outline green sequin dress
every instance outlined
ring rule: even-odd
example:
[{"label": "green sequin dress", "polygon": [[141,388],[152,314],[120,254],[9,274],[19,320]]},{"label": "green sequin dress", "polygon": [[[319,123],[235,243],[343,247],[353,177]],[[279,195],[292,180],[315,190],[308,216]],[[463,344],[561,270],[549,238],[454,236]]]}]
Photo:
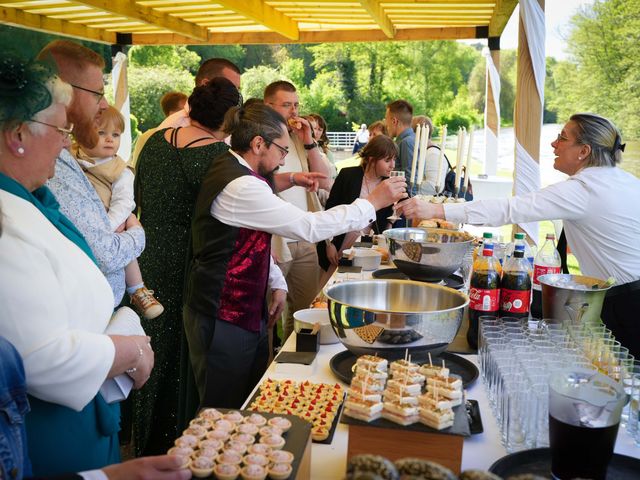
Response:
[{"label": "green sequin dress", "polygon": [[214,158],[227,151],[229,147],[223,142],[177,149],[164,138],[165,130],[160,130],[149,138],[138,159],[135,188],[137,204],[141,214],[140,219],[146,234],[146,248],[138,259],[146,287],[155,291],[155,296],[166,308],[162,315],[152,320],[142,320],[143,329],[151,337],[155,356],[155,365],[150,378],[142,389],[133,393],[133,433],[137,456],[166,453],[178,436],[177,425],[178,402],[181,378],[181,340],[183,336],[182,317],[182,298],[186,258],[189,244],[192,213],[202,180]]}]

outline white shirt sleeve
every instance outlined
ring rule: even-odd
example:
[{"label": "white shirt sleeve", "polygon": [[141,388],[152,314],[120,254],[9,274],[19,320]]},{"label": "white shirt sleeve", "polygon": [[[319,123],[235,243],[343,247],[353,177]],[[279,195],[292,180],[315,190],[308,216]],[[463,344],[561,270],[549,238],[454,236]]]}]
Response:
[{"label": "white shirt sleeve", "polygon": [[134,196],[134,174],[129,168],[125,168],[120,176],[112,185],[112,194],[108,212],[107,213],[113,232],[127,219],[135,207]]},{"label": "white shirt sleeve", "polygon": [[223,223],[236,227],[255,229],[288,238],[315,243],[345,232],[360,230],[375,221],[376,213],[372,204],[365,199],[358,199],[349,205],[340,205],[325,211],[311,213],[302,210],[275,195],[264,181],[250,175],[246,175],[231,181],[216,198],[211,207],[211,215]]},{"label": "white shirt sleeve", "polygon": [[565,181],[554,184],[538,191],[509,198],[489,199],[457,204],[444,204],[445,219],[457,223],[466,223],[474,225],[499,226],[503,225],[548,220],[576,220],[584,217],[587,213],[589,198],[589,193],[584,183],[580,180],[572,177]]},{"label": "white shirt sleeve", "polygon": [[279,289],[289,292],[285,278],[277,264],[275,262],[272,256],[270,254],[269,286],[271,290]]},{"label": "white shirt sleeve", "polygon": [[77,474],[85,480],[109,480],[107,475],[101,470],[92,470],[90,471],[80,472]]},{"label": "white shirt sleeve", "polygon": [[[436,148],[427,148],[425,160],[425,176],[423,180],[429,183],[433,187],[439,186],[441,192],[444,187],[445,180],[448,168],[444,156],[442,159],[442,167],[439,170],[438,166],[440,158],[440,150]],[[440,177],[438,180],[438,169],[440,172]]]}]

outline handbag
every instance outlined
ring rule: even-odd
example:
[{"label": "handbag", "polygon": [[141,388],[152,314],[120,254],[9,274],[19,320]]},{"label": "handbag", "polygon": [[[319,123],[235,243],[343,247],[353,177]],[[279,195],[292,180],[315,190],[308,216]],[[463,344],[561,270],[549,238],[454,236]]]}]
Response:
[{"label": "handbag", "polygon": [[[451,165],[445,153],[444,157],[447,163],[448,167],[447,173],[445,178],[445,182],[444,189],[442,193],[446,196],[450,197],[455,194],[455,180],[456,174],[455,170]],[[471,181],[469,180],[468,186],[464,196],[465,201],[472,201],[474,197],[473,196],[473,189]],[[464,184],[465,175],[467,174],[466,167],[463,166],[462,169],[463,169],[462,174],[460,177],[459,192],[461,191]],[[435,145],[431,147],[439,149],[440,151],[440,146]]]}]

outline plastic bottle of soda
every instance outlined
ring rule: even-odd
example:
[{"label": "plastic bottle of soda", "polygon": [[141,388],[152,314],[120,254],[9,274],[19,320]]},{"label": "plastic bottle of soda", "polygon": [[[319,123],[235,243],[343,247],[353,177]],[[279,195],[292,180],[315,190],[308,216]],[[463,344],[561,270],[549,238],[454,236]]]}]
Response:
[{"label": "plastic bottle of soda", "polygon": [[481,254],[477,257],[473,265],[473,271],[470,282],[470,290],[469,294],[470,300],[468,313],[469,315],[469,329],[467,333],[467,341],[472,348],[477,348],[478,336],[478,320],[481,315],[493,315],[497,316],[499,311],[500,277],[501,268],[499,262],[493,255],[494,245],[492,239],[492,234],[487,232],[483,236],[483,245]]},{"label": "plastic bottle of soda", "polygon": [[526,234],[519,232],[514,235],[514,241],[508,245],[507,250],[505,255],[507,259],[512,258],[515,246],[520,244],[524,245],[524,258],[529,261],[531,270],[533,269],[534,261],[534,256],[533,251],[531,247],[526,240]]},{"label": "plastic bottle of soda", "polygon": [[527,318],[529,314],[532,281],[530,263],[524,258],[525,248],[523,244],[516,244],[513,255],[506,261],[501,281],[500,300],[500,316],[504,317]]},{"label": "plastic bottle of soda", "polygon": [[533,283],[533,299],[531,307],[531,313],[533,317],[542,318],[542,304],[541,285],[538,279],[541,276],[547,274],[556,274],[561,272],[561,259],[555,245],[555,234],[547,234],[545,242],[538,252],[534,260]]}]

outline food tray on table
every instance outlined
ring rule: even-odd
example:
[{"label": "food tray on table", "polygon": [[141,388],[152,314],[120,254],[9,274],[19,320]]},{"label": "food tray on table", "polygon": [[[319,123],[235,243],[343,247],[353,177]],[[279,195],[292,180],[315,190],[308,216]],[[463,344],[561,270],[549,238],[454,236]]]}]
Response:
[{"label": "food tray on table", "polygon": [[[475,382],[479,374],[478,368],[470,361],[457,355],[445,352],[431,358],[434,365],[441,365],[443,359],[450,373],[457,375],[461,378],[464,388],[467,388]],[[353,375],[353,367],[357,360],[357,356],[347,350],[339,353],[330,359],[330,368],[337,378],[350,385]],[[423,364],[429,361],[427,357],[423,358],[414,355],[412,361],[419,364]]]},{"label": "food tray on table", "polygon": [[[376,270],[372,273],[372,277],[378,279],[389,279],[410,280],[409,276],[402,272],[397,268],[383,268]],[[440,284],[450,288],[456,289],[458,290],[464,286],[463,276],[453,273],[443,279],[439,282],[433,282],[436,284]]]},{"label": "food tray on table", "polygon": [[[262,407],[258,404],[263,394],[262,389],[266,383],[271,382],[278,383],[291,382],[291,385],[300,386],[305,385],[314,386],[323,385],[324,389],[332,388],[336,393],[329,400],[335,408],[330,413],[332,418],[323,425],[329,430],[327,437],[323,439],[314,438],[314,433],[313,428],[322,422],[323,413],[316,415],[316,421],[312,418],[305,420],[312,428],[312,443],[331,444],[342,410],[346,393],[344,389],[338,384],[333,385],[320,383],[316,384],[307,381],[298,383],[288,380],[282,381],[267,379],[259,387],[256,392],[246,404],[248,409],[256,413],[270,412],[271,408],[267,406]],[[283,410],[289,412],[301,419],[307,417],[311,417],[308,406],[306,409],[301,406],[296,406],[292,408],[289,406],[281,406]]]},{"label": "food tray on table", "polygon": [[[281,434],[285,444],[280,448],[274,446],[273,451],[283,451],[293,454],[293,459],[290,463],[291,471],[286,478],[295,479],[304,459],[312,426],[309,423],[293,415],[259,413],[264,418],[261,422],[267,422],[271,419],[277,417],[283,418],[289,421],[291,425],[289,429]],[[250,423],[245,421],[247,417],[255,413],[254,411],[218,408],[206,408],[201,410],[192,422],[203,421],[205,412],[218,412],[223,415],[227,414],[240,415],[245,418],[236,424],[231,432],[235,432],[239,425],[244,425]],[[201,446],[200,442],[212,438],[208,434],[217,430],[207,429],[207,435],[193,447],[194,452],[191,461],[194,461]],[[214,472],[208,475],[198,474],[190,467],[195,477],[208,479],[225,478],[232,478],[233,475],[220,477]],[[223,452],[231,452],[231,448],[226,446],[231,444],[234,438],[220,439],[225,446],[216,457],[221,456]],[[248,449],[261,442],[257,442],[245,445]],[[251,453],[248,451],[244,453],[237,453],[243,458]],[[184,433],[176,442],[177,447],[180,439],[185,438]],[[259,434],[255,434],[256,440],[263,436]],[[219,465],[220,461],[216,458],[214,465]],[[244,463],[237,464],[239,468],[244,467]],[[239,473],[235,478],[242,478]],[[268,469],[272,465],[270,460]],[[212,423],[216,420],[208,420]],[[281,475],[277,478],[285,478]]]},{"label": "food tray on table", "polygon": [[[523,474],[531,474],[539,476],[543,478],[551,479],[551,453],[549,448],[537,448],[518,452],[507,455],[496,461],[489,469],[489,471],[504,478],[511,476]],[[640,477],[640,459],[635,458],[614,453],[607,471],[607,480],[619,480],[636,479]]]}]

